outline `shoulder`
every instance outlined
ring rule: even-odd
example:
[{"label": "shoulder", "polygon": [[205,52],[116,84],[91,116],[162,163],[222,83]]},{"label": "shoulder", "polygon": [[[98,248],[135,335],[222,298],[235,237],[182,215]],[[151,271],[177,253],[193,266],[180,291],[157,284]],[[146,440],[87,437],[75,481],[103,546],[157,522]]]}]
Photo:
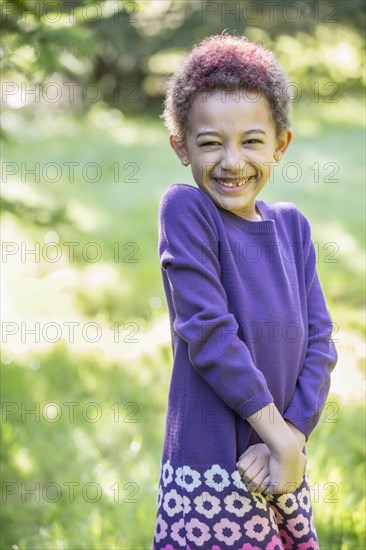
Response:
[{"label": "shoulder", "polygon": [[289,241],[293,243],[299,243],[303,250],[306,257],[311,246],[312,239],[310,223],[307,218],[294,202],[266,202],[265,205],[270,218],[274,220],[277,227],[285,237]]},{"label": "shoulder", "polygon": [[160,210],[174,207],[178,209],[185,208],[207,208],[211,209],[210,201],[211,201],[203,191],[197,187],[191,185],[180,183],[175,183],[167,187],[160,200]]},{"label": "shoulder", "polygon": [[264,203],[273,220],[278,221],[278,222],[287,226],[293,226],[295,230],[297,228],[303,233],[310,232],[310,225],[308,220],[304,214],[297,206],[294,202],[276,201],[278,202],[266,202]]},{"label": "shoulder", "polygon": [[161,198],[159,208],[159,218],[160,224],[165,223],[174,224],[175,226],[182,225],[186,226],[191,224],[210,225],[216,231],[219,216],[216,208],[212,200],[199,188],[187,184],[180,183],[176,184],[172,184],[166,189]]}]

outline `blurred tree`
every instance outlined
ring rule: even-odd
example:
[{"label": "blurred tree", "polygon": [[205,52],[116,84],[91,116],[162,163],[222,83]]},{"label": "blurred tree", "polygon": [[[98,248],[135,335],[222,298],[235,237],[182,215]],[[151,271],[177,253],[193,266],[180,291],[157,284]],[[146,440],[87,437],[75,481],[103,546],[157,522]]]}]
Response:
[{"label": "blurred tree", "polygon": [[[6,0],[1,3],[3,36],[2,49],[3,104],[11,102],[22,83],[45,85],[50,78],[58,81],[60,86],[71,83],[76,86],[74,108],[87,109],[93,101],[85,101],[82,88],[94,82],[99,99],[126,112],[145,112],[160,109],[164,84],[167,78],[178,66],[184,54],[205,36],[226,30],[246,35],[271,47],[296,68],[295,75],[300,81],[310,74],[331,81],[338,75],[351,89],[358,90],[362,85],[362,54],[365,23],[364,0],[335,0],[331,2],[300,0],[293,2],[282,0],[261,3],[250,0],[232,1],[165,0],[161,2],[135,1],[97,2],[66,0],[41,1],[33,0]],[[293,39],[283,41],[284,35]],[[68,102],[64,107],[71,108]]]}]

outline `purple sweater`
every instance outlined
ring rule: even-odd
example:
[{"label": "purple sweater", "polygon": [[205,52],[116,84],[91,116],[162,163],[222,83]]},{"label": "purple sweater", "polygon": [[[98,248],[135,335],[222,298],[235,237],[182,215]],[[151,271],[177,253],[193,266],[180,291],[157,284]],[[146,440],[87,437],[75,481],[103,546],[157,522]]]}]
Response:
[{"label": "purple sweater", "polygon": [[245,419],[273,401],[285,419],[289,420],[308,437],[318,421],[330,388],[330,373],[336,364],[337,354],[331,338],[332,324],[316,271],[316,259],[308,221],[293,203],[255,201],[264,219],[259,222],[249,221],[215,205],[211,198],[199,188],[184,184],[171,184],[161,199],[159,211],[159,253],[162,276],[169,311],[174,361],[167,410],[163,460],[197,466],[210,460],[235,468],[236,461],[248,446],[262,441]]}]

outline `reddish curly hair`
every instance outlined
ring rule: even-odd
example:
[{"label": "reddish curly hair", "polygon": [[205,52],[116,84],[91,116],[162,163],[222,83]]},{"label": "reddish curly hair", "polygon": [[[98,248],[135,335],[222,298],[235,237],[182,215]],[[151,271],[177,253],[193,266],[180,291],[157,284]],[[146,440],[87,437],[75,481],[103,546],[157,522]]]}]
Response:
[{"label": "reddish curly hair", "polygon": [[271,51],[245,37],[223,33],[218,35],[213,35],[196,44],[179,69],[167,82],[165,91],[164,110],[161,116],[170,134],[174,136],[178,143],[184,143],[185,132],[189,127],[189,112],[193,101],[198,93],[209,93],[219,89],[227,91],[245,91],[263,95],[268,101],[272,114],[277,136],[284,130],[290,127],[290,103],[292,98],[289,87],[289,82],[286,75]]}]

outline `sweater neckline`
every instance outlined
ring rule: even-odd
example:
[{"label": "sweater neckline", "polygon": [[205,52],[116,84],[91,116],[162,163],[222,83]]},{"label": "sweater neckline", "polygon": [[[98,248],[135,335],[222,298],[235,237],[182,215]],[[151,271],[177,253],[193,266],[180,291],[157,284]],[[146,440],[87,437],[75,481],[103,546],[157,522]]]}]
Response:
[{"label": "sweater neckline", "polygon": [[244,218],[230,211],[220,207],[217,207],[220,212],[229,219],[237,226],[249,233],[271,233],[275,232],[275,224],[274,220],[270,218],[265,202],[261,200],[256,200],[256,207],[259,211],[262,217],[262,221],[252,221]]}]

